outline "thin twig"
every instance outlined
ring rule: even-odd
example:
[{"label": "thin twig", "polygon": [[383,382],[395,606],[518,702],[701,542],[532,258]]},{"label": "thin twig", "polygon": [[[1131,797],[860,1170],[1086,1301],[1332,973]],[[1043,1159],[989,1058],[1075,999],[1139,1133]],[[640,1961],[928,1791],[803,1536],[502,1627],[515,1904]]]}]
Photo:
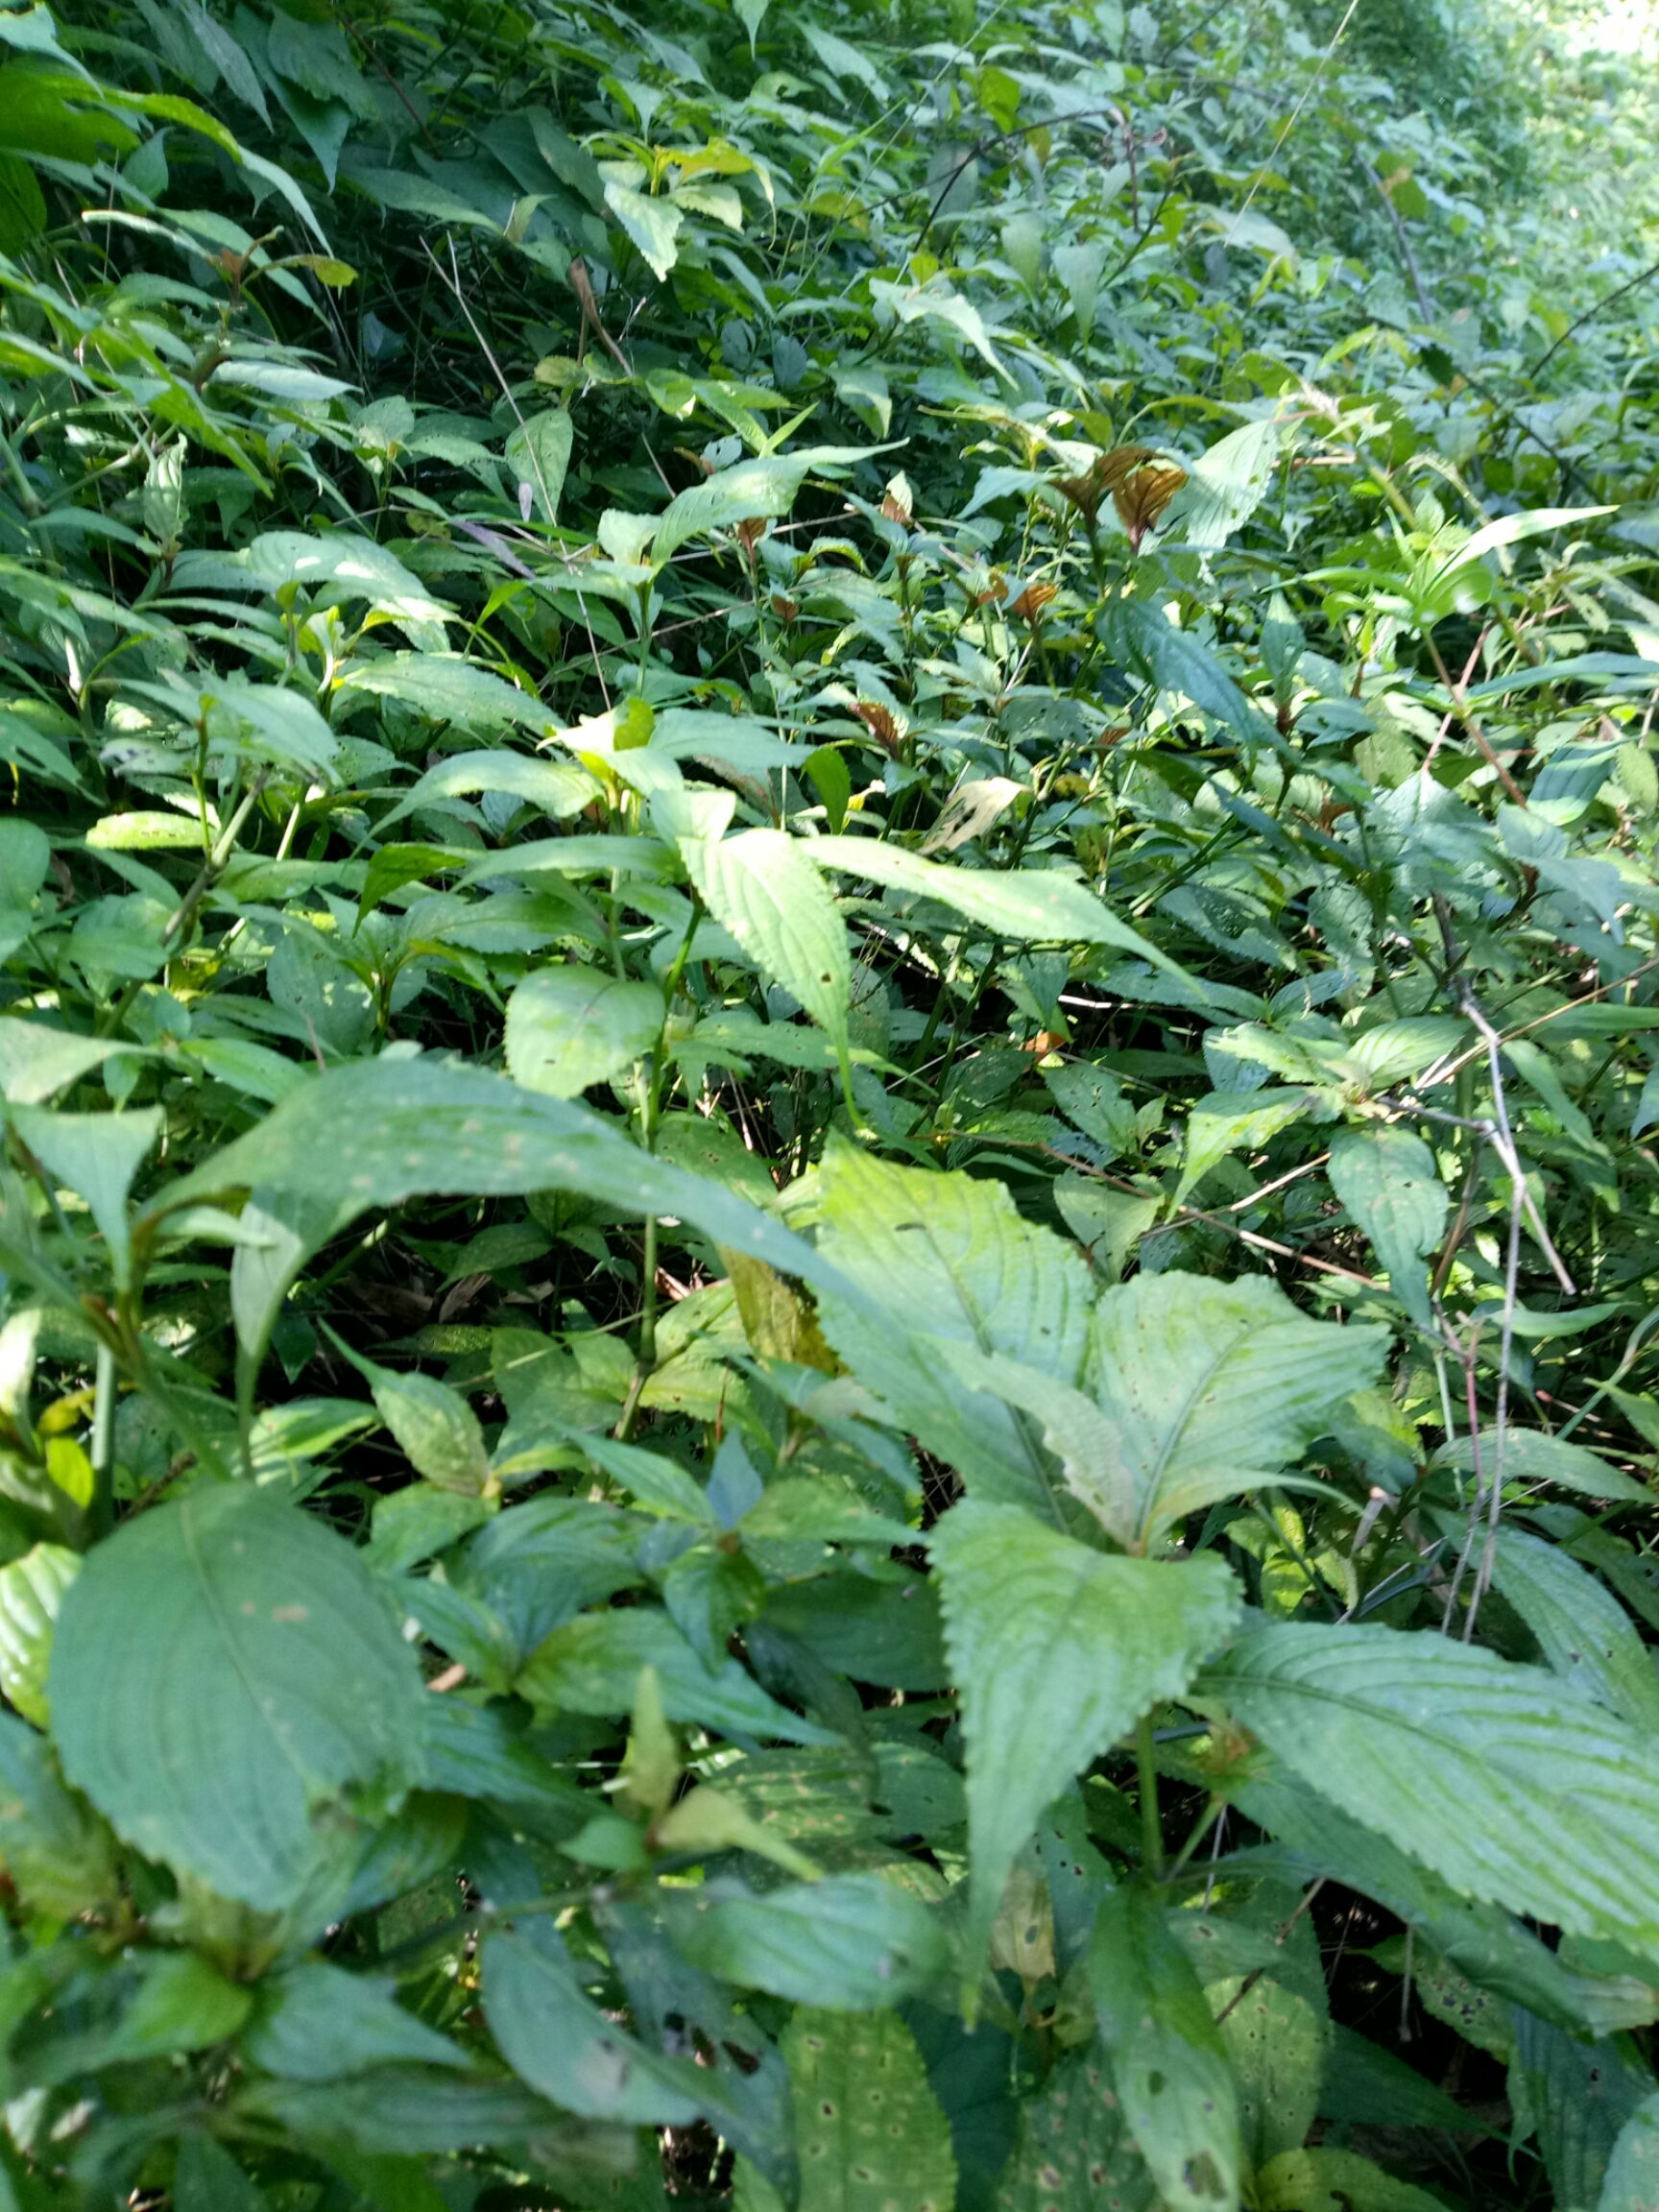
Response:
[{"label": "thin twig", "polygon": [[1377,192],[1383,205],[1411,282],[1418,308],[1425,324],[1434,321],[1433,310],[1426,291],[1418,264],[1403,221],[1382,178],[1363,154],[1356,153],[1356,159],[1358,167]]}]

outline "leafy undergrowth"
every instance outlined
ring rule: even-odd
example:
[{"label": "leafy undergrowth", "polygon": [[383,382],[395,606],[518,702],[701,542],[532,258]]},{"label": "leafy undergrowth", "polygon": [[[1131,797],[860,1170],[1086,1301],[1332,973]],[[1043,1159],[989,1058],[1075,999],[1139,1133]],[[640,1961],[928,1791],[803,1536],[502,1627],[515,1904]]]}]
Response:
[{"label": "leafy undergrowth", "polygon": [[1408,2212],[1651,2207],[1659,2152],[1659,1566],[1655,1562],[1659,826],[1651,93],[1573,20],[1412,3],[1144,5],[607,0],[73,0],[0,10],[0,1263],[1,2208],[461,2212],[730,2203],[739,2212]]}]

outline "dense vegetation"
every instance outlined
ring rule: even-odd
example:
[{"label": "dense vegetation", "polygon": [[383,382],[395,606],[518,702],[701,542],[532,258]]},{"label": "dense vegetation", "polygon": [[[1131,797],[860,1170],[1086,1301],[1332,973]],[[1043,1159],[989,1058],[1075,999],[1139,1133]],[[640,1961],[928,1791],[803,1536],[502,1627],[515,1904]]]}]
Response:
[{"label": "dense vegetation", "polygon": [[5,0],[0,18],[0,2208],[478,2212],[731,2203],[739,2212],[1647,2211],[1659,2203],[1659,441],[1653,96],[1637,54],[1598,55],[1586,11],[1334,0]]}]

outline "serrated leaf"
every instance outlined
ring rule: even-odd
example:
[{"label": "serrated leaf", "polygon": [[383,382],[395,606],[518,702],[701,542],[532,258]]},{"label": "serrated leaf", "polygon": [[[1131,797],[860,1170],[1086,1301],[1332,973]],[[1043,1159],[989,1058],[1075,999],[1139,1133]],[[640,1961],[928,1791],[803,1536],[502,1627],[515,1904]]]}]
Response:
[{"label": "serrated leaf", "polygon": [[60,1607],[49,1676],[55,1736],[67,1774],[129,1842],[234,1899],[272,1910],[294,1902],[314,1873],[320,1849],[312,1815],[354,1788],[381,1794],[404,1789],[420,1777],[423,1698],[419,1669],[391,1611],[353,1549],[314,1520],[258,1488],[207,1487],[129,1522],[88,1556]]},{"label": "serrated leaf", "polygon": [[1010,1868],[1051,1799],[1158,1701],[1177,1695],[1235,1624],[1242,1603],[1237,1584],[1220,1557],[1209,1552],[1184,1564],[1107,1556],[1040,1523],[1017,1507],[965,1502],[943,1517],[927,1540],[942,1583],[947,1647],[959,1697],[967,1750],[972,1887],[969,1950],[970,1965],[982,1959]]},{"label": "serrated leaf", "polygon": [[684,217],[668,199],[649,196],[613,180],[604,183],[605,202],[628,237],[648,263],[659,281],[665,280],[678,260],[678,239]]},{"label": "serrated leaf", "polygon": [[1508,2087],[1519,2137],[1535,2132],[1555,2202],[1562,2207],[1597,2206],[1619,2138],[1627,2123],[1654,2092],[1653,2074],[1629,2037],[1611,2037],[1592,2043],[1577,2039],[1518,2008],[1515,2015],[1516,2048],[1509,2069]]},{"label": "serrated leaf", "polygon": [[1333,1141],[1328,1172],[1334,1193],[1373,1244],[1392,1289],[1413,1320],[1426,1330],[1433,1327],[1425,1260],[1443,1232],[1451,1202],[1429,1146],[1416,1134],[1394,1125],[1341,1130]]},{"label": "serrated leaf", "polygon": [[650,983],[626,980],[582,962],[541,970],[517,987],[509,998],[505,1036],[507,1066],[515,1080],[528,1089],[558,1098],[574,1098],[594,1084],[614,1080],[650,1053],[662,1030],[666,1011],[661,992]]},{"label": "serrated leaf", "polygon": [[763,975],[791,994],[844,1056],[848,1046],[852,977],[846,928],[821,876],[805,855],[805,843],[771,829],[754,829],[721,839],[684,839],[682,849],[694,882],[713,919],[725,926]]},{"label": "serrated leaf", "polygon": [[1100,1295],[1081,1387],[1096,1401],[1117,1434],[1116,1450],[1137,1501],[1136,1540],[1145,1549],[1168,1524],[1221,1498],[1269,1483],[1324,1431],[1337,1403],[1373,1382],[1387,1348],[1384,1330],[1310,1321],[1267,1280],[1248,1277],[1230,1283],[1173,1272],[1138,1278]]},{"label": "serrated leaf", "polygon": [[1195,1972],[1167,1924],[1163,1901],[1153,1893],[1123,1885],[1100,1900],[1088,1968],[1101,2036],[1111,2056],[1114,2083],[1134,2139],[1170,2212],[1211,2212],[1238,2203],[1238,2100],[1227,2052]]},{"label": "serrated leaf", "polygon": [[803,2008],[797,2012],[781,2043],[791,2077],[801,2179],[797,2212],[954,2212],[956,2175],[950,2131],[910,2032],[890,2010],[862,2015]]},{"label": "serrated leaf", "polygon": [[1659,1759],[1651,1741],[1541,1669],[1508,1663],[1477,1647],[1374,1625],[1288,1623],[1253,1630],[1207,1678],[1207,1685],[1310,1788],[1426,1863],[1469,1898],[1492,1900],[1574,1932],[1617,1937],[1644,1956],[1659,1958],[1659,1871],[1648,1844],[1659,1811]]},{"label": "serrated leaf", "polygon": [[1040,1427],[987,1391],[965,1388],[933,1349],[942,1340],[959,1346],[970,1361],[998,1354],[1060,1382],[1072,1379],[1081,1363],[1093,1291],[1088,1266],[1070,1245],[1021,1217],[1005,1188],[965,1175],[899,1167],[838,1144],[822,1167],[820,1250],[865,1296],[861,1306],[833,1293],[821,1300],[820,1319],[830,1345],[929,1449],[957,1468],[976,1496],[1049,1510],[1051,1479],[1043,1456]]}]

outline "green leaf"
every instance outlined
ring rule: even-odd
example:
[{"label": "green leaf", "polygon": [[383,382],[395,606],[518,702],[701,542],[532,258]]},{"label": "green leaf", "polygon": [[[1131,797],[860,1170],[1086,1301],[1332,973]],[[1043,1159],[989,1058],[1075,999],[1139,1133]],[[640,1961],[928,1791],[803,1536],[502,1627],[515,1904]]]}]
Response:
[{"label": "green leaf", "polygon": [[1239,2187],[1238,2098],[1227,2051],[1193,1968],[1166,1923],[1164,1904],[1155,1894],[1123,1886],[1108,1892],[1099,1905],[1088,1965],[1101,2036],[1112,2057],[1113,2078],[1129,2128],[1169,2212],[1213,2212],[1219,2204],[1237,2204]]},{"label": "green leaf", "polygon": [[1040,2092],[1022,2102],[1019,2143],[995,2197],[996,2212],[1101,2212],[1102,2205],[1119,2204],[1125,2212],[1156,2212],[1160,2201],[1155,2184],[1134,2143],[1109,2071],[1095,2056],[1086,2054],[1058,2064]]},{"label": "green leaf", "polygon": [[1342,2149],[1287,2150],[1266,2162],[1257,2176],[1255,2200],[1259,2212],[1443,2212],[1443,2200],[1388,2175],[1358,2153]]},{"label": "green leaf", "polygon": [[1117,1435],[1115,1449],[1136,1501],[1136,1541],[1147,1549],[1162,1528],[1223,1497],[1269,1484],[1326,1429],[1339,1402],[1373,1382],[1387,1348],[1385,1331],[1308,1320],[1273,1284],[1256,1277],[1228,1283],[1173,1272],[1141,1277],[1102,1293],[1095,1312],[1082,1387],[1099,1406]]},{"label": "green leaf", "polygon": [[309,1960],[266,1983],[260,1990],[260,2012],[243,2042],[249,2056],[266,2071],[301,2081],[327,2081],[379,2063],[404,2061],[459,2067],[469,2061],[459,2047],[397,2004],[390,1982],[351,1972],[322,1960]]},{"label": "green leaf", "polygon": [[1245,424],[1221,439],[1190,466],[1187,484],[1178,492],[1158,525],[1161,539],[1208,551],[1221,547],[1253,516],[1265,494],[1282,448],[1285,427],[1275,416]]},{"label": "green leaf", "polygon": [[[1654,1494],[1641,1481],[1609,1464],[1599,1454],[1573,1441],[1541,1431],[1511,1429],[1504,1437],[1502,1458],[1503,1482],[1550,1482],[1564,1490],[1597,1499],[1651,1505]],[[1474,1437],[1462,1434],[1435,1452],[1431,1464],[1472,1476],[1478,1464],[1488,1479],[1499,1461],[1497,1431],[1484,1429]]]},{"label": "green leaf", "polygon": [[1344,1129],[1334,1138],[1328,1173],[1336,1196],[1373,1244],[1393,1291],[1420,1328],[1433,1328],[1425,1258],[1434,1248],[1444,1229],[1450,1203],[1430,1147],[1414,1133],[1395,1125]]},{"label": "green leaf", "polygon": [[931,2091],[913,2036],[890,2010],[862,2015],[801,2008],[781,2039],[791,2080],[801,2179],[799,2212],[953,2212],[957,2176],[949,2128]]},{"label": "green leaf", "polygon": [[1659,1733],[1659,1682],[1649,1651],[1622,1606],[1599,1579],[1559,1546],[1504,1523],[1497,1529],[1493,1570],[1494,1584],[1538,1641],[1546,1665],[1637,1728]]},{"label": "green leaf", "polygon": [[0,1714],[0,1860],[23,1899],[38,1911],[66,1920],[108,1905],[117,1888],[115,1841],[102,1821],[65,1785],[47,1741],[11,1715]]},{"label": "green leaf", "polygon": [[560,1098],[574,1098],[592,1085],[615,1080],[653,1050],[663,1028],[665,1010],[662,993],[654,984],[625,980],[584,963],[542,969],[518,985],[509,998],[505,1037],[507,1065],[515,1080],[530,1090]]},{"label": "green leaf", "polygon": [[1611,2152],[1597,2212],[1650,2212],[1659,2200],[1659,2090],[1654,2091],[1626,2118]]},{"label": "green leaf", "polygon": [[1181,1206],[1187,1195],[1221,1160],[1238,1149],[1255,1149],[1307,1114],[1314,1103],[1313,1094],[1302,1089],[1271,1087],[1252,1092],[1214,1092],[1195,1102],[1189,1115],[1185,1156],[1172,1205]]},{"label": "green leaf", "polygon": [[805,843],[770,829],[754,829],[721,839],[684,839],[682,849],[694,882],[713,918],[727,929],[766,978],[786,990],[832,1041],[839,1055],[847,1052],[852,979],[846,928],[820,874],[810,863]]},{"label": "green leaf", "polygon": [[649,196],[612,180],[603,186],[606,203],[626,234],[650,266],[660,282],[666,279],[678,258],[678,238],[684,218],[680,210],[665,199]]},{"label": "green leaf", "polygon": [[255,1488],[209,1486],[131,1521],[89,1555],[60,1605],[49,1677],[54,1731],[67,1773],[130,1843],[247,1904],[278,1910],[296,1900],[315,1872],[324,1842],[313,1819],[355,1790],[378,1796],[404,1789],[420,1776],[423,1697],[418,1663],[368,1572],[349,1546],[300,1510]]},{"label": "green leaf", "polygon": [[913,1893],[878,1874],[849,1874],[752,1895],[726,1884],[709,1884],[677,1910],[672,1923],[678,1949],[695,1964],[724,1980],[832,2011],[869,2011],[902,2003],[938,1980],[949,1956],[940,1920]]},{"label": "green leaf", "polygon": [[1518,2139],[1535,2132],[1556,2204],[1563,2207],[1597,2206],[1623,2128],[1654,2092],[1653,2074],[1629,2037],[1615,2037],[1589,2044],[1517,2009],[1515,2017],[1516,2051],[1509,2069],[1508,2087]]},{"label": "green leaf", "polygon": [[781,1270],[816,1281],[839,1283],[805,1244],[749,1204],[713,1184],[647,1156],[615,1127],[574,1104],[540,1097],[481,1068],[395,1054],[331,1070],[296,1090],[246,1136],[235,1140],[160,1195],[156,1207],[170,1209],[253,1185],[332,1205],[341,1225],[369,1207],[390,1207],[424,1194],[518,1195],[553,1189],[573,1190],[634,1216],[648,1209],[689,1220],[720,1243],[757,1255]]},{"label": "green leaf", "polygon": [[969,1960],[982,1958],[1013,1862],[1051,1799],[1154,1705],[1182,1692],[1205,1657],[1225,1639],[1241,1610],[1238,1587],[1220,1557],[1209,1552],[1183,1564],[1102,1555],[1013,1507],[967,1502],[952,1508],[935,1527],[927,1545],[942,1582],[947,1646],[959,1696],[967,1755],[972,1882]]},{"label": "green leaf", "polygon": [[927,1448],[960,1471],[975,1496],[1050,1510],[1051,1479],[1044,1459],[1038,1425],[987,1392],[964,1387],[933,1349],[941,1340],[959,1345],[971,1361],[996,1353],[1056,1380],[1072,1380],[1081,1364],[1093,1291],[1088,1267],[1072,1247],[1020,1216],[1006,1189],[991,1181],[893,1166],[844,1145],[834,1145],[822,1168],[820,1251],[863,1296],[860,1304],[832,1293],[820,1301],[823,1331],[841,1357]]},{"label": "green leaf", "polygon": [[9,1113],[12,1127],[50,1178],[84,1198],[108,1247],[111,1270],[118,1286],[127,1284],[131,1261],[127,1200],[133,1179],[161,1134],[163,1118],[159,1109],[136,1109],[119,1114],[61,1114],[43,1107],[13,1106]]},{"label": "green leaf", "polygon": [[578,812],[598,795],[598,785],[587,770],[573,762],[541,759],[498,749],[454,756],[431,766],[391,812],[380,819],[376,832],[381,838],[393,824],[431,802],[484,792],[511,794],[556,820]]},{"label": "green leaf", "polygon": [[533,1653],[515,1682],[517,1692],[544,1712],[617,1716],[633,1711],[641,1668],[657,1669],[665,1714],[676,1722],[699,1724],[742,1736],[770,1737],[805,1744],[830,1741],[824,1732],[774,1701],[731,1657],[712,1672],[665,1614],[653,1608],[634,1607],[583,1615],[551,1632]]},{"label": "green leaf", "polygon": [[846,835],[812,839],[804,848],[816,866],[865,878],[904,895],[931,900],[962,914],[988,934],[1015,941],[1108,945],[1152,962],[1166,972],[1181,973],[1166,955],[1122,921],[1080,881],[1055,871],[1031,869],[996,873],[927,860],[887,840]]},{"label": "green leaf", "polygon": [[555,719],[534,696],[463,660],[427,652],[386,655],[350,668],[339,681],[339,690],[397,699],[431,718],[482,733],[517,726],[541,738],[555,733]]},{"label": "green leaf", "polygon": [[1469,1898],[1492,1900],[1575,1933],[1620,1938],[1643,1956],[1659,1958],[1659,1873],[1647,1840],[1659,1815],[1659,1759],[1652,1743],[1542,1669],[1507,1663],[1479,1647],[1378,1626],[1287,1623],[1255,1630],[1207,1677],[1207,1685],[1310,1789],[1419,1859]]},{"label": "green leaf", "polygon": [[699,2069],[689,2060],[660,2056],[627,2034],[585,1993],[574,1962],[550,1926],[535,1924],[493,1933],[483,1948],[483,1996],[490,2026],[498,2048],[521,2080],[555,2103],[584,2116],[657,2126],[684,2126],[701,2115],[715,2099],[711,2076],[699,2082]]},{"label": "green leaf", "polygon": [[20,1558],[0,1567],[0,1689],[20,1715],[43,1729],[50,1721],[46,1681],[56,1620],[63,1596],[81,1567],[81,1555],[57,1544],[39,1543]]},{"label": "green leaf", "polygon": [[268,2200],[226,2150],[209,2136],[187,2135],[180,2145],[173,2194],[177,2212],[266,2212]]},{"label": "green leaf", "polygon": [[1174,627],[1160,608],[1146,601],[1123,599],[1112,605],[1107,625],[1114,644],[1125,661],[1156,687],[1184,697],[1203,712],[1247,740],[1264,741],[1268,725],[1257,714],[1236,682],[1211,651],[1187,633]]},{"label": "green leaf", "polygon": [[572,450],[573,427],[570,413],[561,408],[545,410],[521,421],[508,437],[504,448],[505,461],[519,482],[532,493],[542,521],[550,526],[557,522],[559,503]]}]

